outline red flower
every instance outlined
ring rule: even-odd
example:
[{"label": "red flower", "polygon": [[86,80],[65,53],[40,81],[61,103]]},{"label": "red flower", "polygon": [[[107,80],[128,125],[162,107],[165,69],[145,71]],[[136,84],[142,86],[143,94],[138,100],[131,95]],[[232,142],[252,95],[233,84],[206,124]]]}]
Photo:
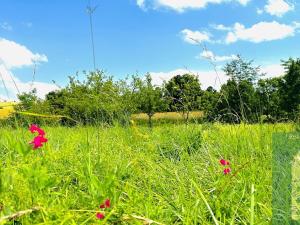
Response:
[{"label": "red flower", "polygon": [[97,219],[101,220],[105,218],[103,217],[105,217],[103,213],[97,213],[96,215]]},{"label": "red flower", "polygon": [[111,203],[110,200],[111,199],[107,199],[106,198],[105,203],[106,208],[110,208]]},{"label": "red flower", "polygon": [[30,144],[33,144],[33,148],[35,149],[39,148],[43,146],[43,143],[47,142],[48,140],[42,136],[36,136]]},{"label": "red flower", "polygon": [[231,172],[231,169],[229,168],[225,168],[227,169],[223,169],[225,170],[223,171],[225,175],[226,175]]},{"label": "red flower", "polygon": [[110,208],[111,204],[110,199],[106,199],[104,203],[100,205],[100,207],[101,209],[106,208]]},{"label": "red flower", "polygon": [[31,132],[32,133],[33,133],[37,132],[39,134],[37,135],[44,136],[45,134],[44,130],[41,129],[41,128],[34,124],[32,124],[29,129]]},{"label": "red flower", "polygon": [[223,166],[231,164],[229,162],[229,161],[224,160],[226,159],[221,159],[220,162]]}]

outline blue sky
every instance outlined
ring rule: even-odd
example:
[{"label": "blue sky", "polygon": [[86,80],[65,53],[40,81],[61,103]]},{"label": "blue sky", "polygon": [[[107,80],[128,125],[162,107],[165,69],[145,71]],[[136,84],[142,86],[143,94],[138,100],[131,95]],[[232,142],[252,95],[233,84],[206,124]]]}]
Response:
[{"label": "blue sky", "polygon": [[[172,76],[190,71],[198,75],[204,89],[209,85],[218,86],[214,72],[209,60],[213,60],[219,69],[227,62],[240,54],[247,59],[252,59],[270,76],[281,75],[280,60],[290,57],[299,57],[300,47],[300,3],[295,0],[159,0],[91,0],[92,6],[97,6],[93,16],[96,62],[97,68],[105,70],[109,74],[117,78],[123,78],[127,75],[139,73],[141,76],[147,72],[151,72],[155,83],[159,84],[163,80],[169,80]],[[0,7],[0,72],[6,87],[0,81],[0,98],[7,98],[15,98],[17,91],[12,80],[13,78],[21,91],[28,91],[31,87],[36,87],[41,97],[48,91],[58,87],[50,82],[54,80],[60,85],[66,84],[68,75],[73,75],[78,71],[93,69],[90,35],[89,19],[86,9],[88,0],[53,0],[49,1],[27,0],[1,0]],[[34,82],[32,84],[34,63],[37,64]],[[224,75],[221,70],[219,76],[225,81]],[[202,46],[207,46],[205,51]],[[9,93],[8,97],[5,88]]]}]

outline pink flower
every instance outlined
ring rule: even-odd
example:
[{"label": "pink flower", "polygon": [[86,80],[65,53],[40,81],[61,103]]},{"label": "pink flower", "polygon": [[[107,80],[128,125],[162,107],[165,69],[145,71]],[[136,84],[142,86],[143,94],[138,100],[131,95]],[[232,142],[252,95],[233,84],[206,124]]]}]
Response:
[{"label": "pink flower", "polygon": [[97,219],[101,220],[104,219],[104,214],[103,213],[99,213],[99,211],[96,215]]},{"label": "pink flower", "polygon": [[47,142],[48,140],[42,136],[36,136],[30,144],[33,144],[33,148],[35,149],[39,148],[43,146],[43,143]]},{"label": "pink flower", "polygon": [[101,209],[106,208],[110,208],[111,204],[110,199],[106,199],[104,203],[99,206]]},{"label": "pink flower", "polygon": [[39,134],[37,135],[44,136],[45,134],[44,130],[41,129],[41,128],[34,124],[31,124],[30,128],[28,129],[32,132],[30,133],[34,133],[37,132]]},{"label": "pink flower", "polygon": [[226,159],[221,159],[220,161],[221,165],[226,166],[224,165],[229,165],[230,164],[229,161],[224,160]]},{"label": "pink flower", "polygon": [[231,169],[229,168],[225,168],[223,172],[224,172],[224,175],[226,175],[231,172]]}]

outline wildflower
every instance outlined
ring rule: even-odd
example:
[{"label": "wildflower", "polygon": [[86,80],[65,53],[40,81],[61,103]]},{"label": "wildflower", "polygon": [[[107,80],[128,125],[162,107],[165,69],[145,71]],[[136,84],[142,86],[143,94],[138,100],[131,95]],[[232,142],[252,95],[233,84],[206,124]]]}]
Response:
[{"label": "wildflower", "polygon": [[43,146],[43,142],[44,143],[48,141],[45,137],[41,136],[36,136],[30,144],[33,144],[33,148],[35,149],[39,148]]},{"label": "wildflower", "polygon": [[103,213],[99,213],[99,211],[96,215],[97,219],[101,220],[104,219],[104,214]]},{"label": "wildflower", "polygon": [[224,172],[225,176],[226,175],[231,172],[231,169],[229,168],[225,168],[223,172]]},{"label": "wildflower", "polygon": [[106,208],[110,208],[111,204],[110,199],[106,199],[104,203],[100,205],[100,207],[101,209]]},{"label": "wildflower", "polygon": [[220,162],[223,166],[231,164],[229,162],[229,161],[224,160],[226,159],[221,159]]},{"label": "wildflower", "polygon": [[37,135],[44,136],[45,134],[44,130],[41,129],[41,128],[34,124],[31,124],[30,128],[28,129],[32,132],[30,133],[34,133],[37,132],[39,134]]}]

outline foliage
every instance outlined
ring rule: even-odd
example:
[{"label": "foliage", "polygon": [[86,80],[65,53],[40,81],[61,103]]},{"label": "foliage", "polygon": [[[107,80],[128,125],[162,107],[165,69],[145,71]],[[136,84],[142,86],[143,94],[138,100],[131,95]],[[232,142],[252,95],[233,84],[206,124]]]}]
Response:
[{"label": "foliage", "polygon": [[186,120],[188,120],[190,112],[193,110],[200,109],[202,91],[201,90],[199,79],[194,75],[189,74],[186,74],[182,75],[178,75],[174,77],[167,83],[165,88],[166,90],[166,96],[168,96],[170,103],[170,109],[176,111],[181,111],[183,115],[185,115]]},{"label": "foliage", "polygon": [[158,87],[154,87],[152,84],[152,80],[150,74],[146,74],[146,80],[144,81],[140,79],[137,80],[138,84],[137,83],[138,89],[139,87],[137,102],[138,100],[138,107],[139,111],[147,114],[148,116],[148,121],[149,127],[152,127],[152,118],[156,112],[158,112],[166,107],[167,107],[165,100],[163,98],[162,92],[160,88]]},{"label": "foliage", "polygon": [[282,87],[280,90],[281,100],[281,104],[282,108],[286,113],[289,118],[295,120],[296,117],[299,116],[300,102],[300,58],[294,59],[290,58],[289,60],[283,62],[283,64],[286,70],[286,74],[283,78]]},{"label": "foliage", "polygon": [[[19,125],[27,125],[31,123],[73,125],[79,124],[88,125],[99,125],[110,126],[115,124],[128,125],[133,113],[146,113],[148,117],[148,125],[152,127],[152,117],[159,112],[181,112],[185,122],[189,121],[191,111],[202,111],[207,121],[216,121],[228,123],[237,123],[246,122],[251,123],[260,122],[293,121],[299,120],[300,110],[300,59],[290,59],[283,62],[286,71],[282,76],[273,78],[263,78],[259,66],[254,66],[252,61],[248,61],[239,56],[225,65],[224,70],[229,79],[222,85],[220,90],[215,90],[211,87],[202,90],[197,76],[191,74],[177,75],[160,86],[154,86],[149,72],[144,78],[135,76],[121,80],[115,80],[112,76],[108,76],[102,71],[83,72],[84,79],[79,79],[79,74],[70,77],[67,86],[57,91],[48,93],[45,100],[37,98],[35,89],[28,93],[19,94],[19,104],[15,105],[16,113],[4,122],[15,126],[16,121],[20,121]],[[25,115],[19,112],[27,112],[42,116],[42,118]],[[44,115],[49,115],[47,120]],[[1,120],[1,124],[5,123]]]},{"label": "foliage", "polygon": [[253,65],[253,61],[247,61],[244,59],[239,55],[238,54],[237,58],[226,64],[226,65],[223,69],[226,75],[230,77],[230,79],[235,81],[238,83],[245,80],[250,82],[253,83],[260,77],[264,75],[260,71],[260,67],[254,66]]}]

